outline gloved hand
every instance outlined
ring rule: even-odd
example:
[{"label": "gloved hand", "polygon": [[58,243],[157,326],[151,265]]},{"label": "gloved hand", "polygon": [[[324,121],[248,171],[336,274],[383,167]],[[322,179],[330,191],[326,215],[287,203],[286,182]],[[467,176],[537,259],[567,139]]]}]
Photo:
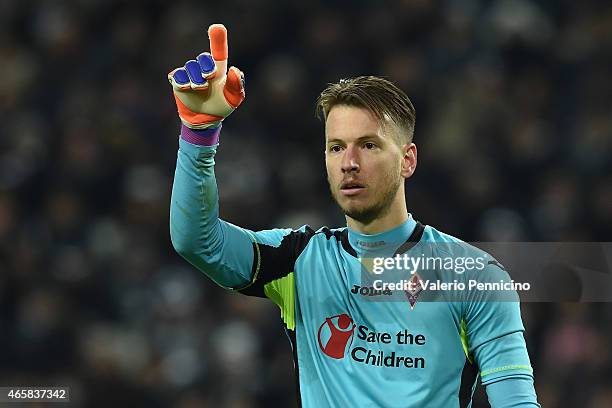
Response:
[{"label": "gloved hand", "polygon": [[221,24],[212,24],[208,30],[211,54],[206,52],[202,53],[194,60],[190,60],[185,63],[184,67],[175,69],[168,74],[169,81],[172,86],[180,119],[184,125],[192,129],[206,129],[216,127],[240,105],[245,98],[244,81],[244,75],[237,67],[232,67],[227,71],[228,46],[226,28]]}]

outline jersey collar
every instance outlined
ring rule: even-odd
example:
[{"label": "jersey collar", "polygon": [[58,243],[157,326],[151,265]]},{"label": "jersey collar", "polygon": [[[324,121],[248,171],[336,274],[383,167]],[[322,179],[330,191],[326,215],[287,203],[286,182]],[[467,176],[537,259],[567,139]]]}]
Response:
[{"label": "jersey collar", "polygon": [[380,233],[368,235],[357,232],[347,226],[348,235],[348,239],[351,246],[359,254],[369,251],[379,252],[380,251],[384,252],[389,249],[396,249],[406,242],[415,230],[417,223],[410,213],[408,220],[396,227]]}]

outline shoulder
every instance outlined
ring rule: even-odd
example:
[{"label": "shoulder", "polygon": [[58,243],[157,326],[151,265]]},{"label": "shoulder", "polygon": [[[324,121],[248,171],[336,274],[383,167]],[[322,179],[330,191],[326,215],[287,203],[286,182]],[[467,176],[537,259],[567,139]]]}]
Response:
[{"label": "shoulder", "polygon": [[357,257],[356,252],[349,243],[347,227],[331,228],[323,226],[315,230],[307,224],[300,228],[291,232],[292,237],[291,240],[295,249],[300,253],[306,252],[306,250],[313,251],[322,251],[322,252],[343,250],[352,256]]},{"label": "shoulder", "polygon": [[252,236],[252,238],[257,244],[261,244],[276,247],[283,245],[295,244],[299,242],[307,242],[315,232],[309,225],[304,225],[301,227],[296,229],[292,228],[277,228],[262,230],[255,232],[247,230]]},{"label": "shoulder", "polygon": [[321,227],[316,230],[307,224],[297,228],[277,228],[252,232],[254,241],[258,244],[267,246],[292,248],[301,252],[306,246],[313,242],[344,243],[348,244],[348,231],[346,227],[340,228],[330,228],[326,226]]},{"label": "shoulder", "polygon": [[315,231],[315,234],[318,234],[328,240],[334,238],[338,240],[342,239],[348,235],[348,231],[347,227],[335,228],[331,228],[324,226]]},{"label": "shoulder", "polygon": [[426,245],[431,247],[432,251],[455,257],[478,257],[486,259],[490,265],[498,266],[502,269],[504,269],[498,261],[490,254],[484,250],[473,245],[461,239],[449,234],[443,232],[431,226],[427,225],[424,230],[421,242]]},{"label": "shoulder", "polygon": [[449,234],[443,232],[430,225],[426,225],[424,229],[423,236],[423,242],[442,243],[456,243],[458,244],[466,242],[456,237]]},{"label": "shoulder", "polygon": [[324,245],[336,245],[340,244],[349,252],[355,252],[350,246],[348,238],[348,231],[347,227],[334,228],[330,228],[325,225],[314,232],[313,237],[316,242],[320,242]]}]

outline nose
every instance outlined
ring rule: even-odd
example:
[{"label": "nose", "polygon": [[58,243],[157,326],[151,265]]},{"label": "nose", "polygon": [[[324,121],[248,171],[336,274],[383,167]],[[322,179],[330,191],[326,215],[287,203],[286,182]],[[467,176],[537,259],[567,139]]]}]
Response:
[{"label": "nose", "polygon": [[359,163],[358,150],[351,146],[348,146],[345,150],[342,159],[341,168],[343,173],[354,172],[359,172],[359,167],[360,169]]}]

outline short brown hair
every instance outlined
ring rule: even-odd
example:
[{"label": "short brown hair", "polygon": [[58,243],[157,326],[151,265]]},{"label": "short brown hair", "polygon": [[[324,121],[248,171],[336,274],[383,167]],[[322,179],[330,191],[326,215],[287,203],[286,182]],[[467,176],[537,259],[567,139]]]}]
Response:
[{"label": "short brown hair", "polygon": [[316,103],[316,116],[324,122],[332,108],[337,105],[346,105],[364,108],[373,113],[383,125],[387,117],[405,133],[408,142],[412,141],[416,117],[414,106],[406,94],[394,84],[386,79],[374,76],[361,76],[353,78],[342,79],[337,83],[331,83],[320,94]]}]

